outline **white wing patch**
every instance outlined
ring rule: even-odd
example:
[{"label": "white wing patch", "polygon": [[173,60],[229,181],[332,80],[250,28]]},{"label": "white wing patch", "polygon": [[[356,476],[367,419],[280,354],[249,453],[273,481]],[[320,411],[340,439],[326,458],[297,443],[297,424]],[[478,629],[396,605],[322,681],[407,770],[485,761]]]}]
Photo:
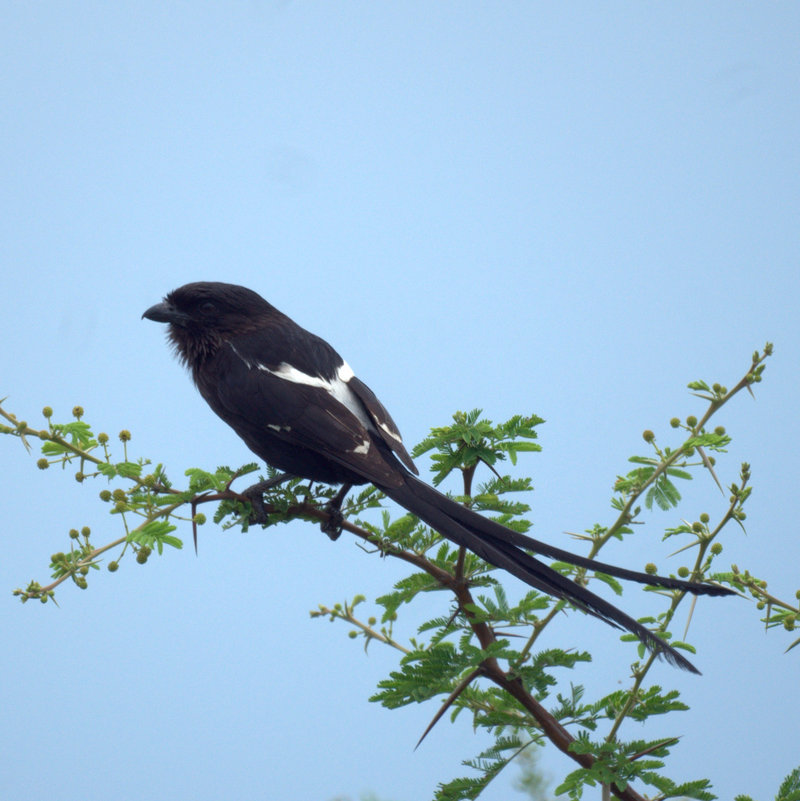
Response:
[{"label": "white wing patch", "polygon": [[337,371],[337,375],[339,379],[346,383],[347,382],[354,377],[354,373],[352,369],[347,362],[343,361]]},{"label": "white wing patch", "polygon": [[379,423],[379,427],[390,437],[397,443],[402,444],[402,439],[398,433],[393,430],[383,423]]},{"label": "white wing patch", "polygon": [[[345,361],[340,365],[335,376],[330,380],[307,374],[283,361],[275,370],[259,363],[254,365],[259,369],[282,379],[293,382],[323,389],[344,406],[369,430],[375,429],[361,402],[347,383],[354,374],[349,365]],[[365,440],[363,444],[357,447],[354,452],[365,453],[369,450],[369,441]]]},{"label": "white wing patch", "polygon": [[369,439],[362,440],[362,444],[354,448],[351,452],[358,454],[364,454],[368,453],[371,444]]},{"label": "white wing patch", "polygon": [[[398,456],[408,469],[416,474],[417,470],[402,444],[402,439],[385,410],[367,387],[362,385],[367,397],[364,402],[351,386],[350,381],[355,378],[352,368],[344,361],[339,365],[334,376],[328,379],[306,373],[284,361],[274,369],[256,361],[252,361],[237,350],[235,346],[229,342],[231,349],[248,369],[257,369],[284,380],[294,383],[322,389],[350,412],[368,432],[381,438]],[[373,443],[369,435],[360,444],[351,449],[352,454],[367,455]],[[266,425],[276,431],[291,431],[290,426]],[[329,414],[336,416],[335,408],[327,409]]]}]

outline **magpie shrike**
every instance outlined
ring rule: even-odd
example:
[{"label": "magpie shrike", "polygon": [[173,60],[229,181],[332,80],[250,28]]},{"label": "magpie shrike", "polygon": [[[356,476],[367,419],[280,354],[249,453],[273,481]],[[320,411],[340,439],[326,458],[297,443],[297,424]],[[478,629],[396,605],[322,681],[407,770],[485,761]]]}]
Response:
[{"label": "magpie shrike", "polygon": [[372,484],[446,538],[536,588],[636,635],[645,645],[685,671],[699,672],[684,656],[620,609],[533,557],[528,551],[623,579],[699,594],[722,595],[733,593],[728,588],[636,572],[576,555],[509,529],[461,505],[421,481],[391,416],[373,393],[326,341],[305,330],[250,289],[225,283],[198,282],[179,287],[145,312],[143,318],[169,324],[168,337],[182,362],[190,369],[197,388],[215,413],[231,426],[255,454],[286,474],[333,485]]}]

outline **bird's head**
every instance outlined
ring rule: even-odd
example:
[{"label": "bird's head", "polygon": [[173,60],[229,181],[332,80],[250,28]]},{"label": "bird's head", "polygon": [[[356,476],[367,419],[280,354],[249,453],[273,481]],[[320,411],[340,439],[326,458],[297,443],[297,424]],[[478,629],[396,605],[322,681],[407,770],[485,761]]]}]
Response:
[{"label": "bird's head", "polygon": [[217,282],[195,282],[180,287],[167,294],[163,301],[147,309],[142,316],[150,320],[169,324],[168,336],[182,361],[190,366],[195,366],[214,353],[220,346],[233,337],[263,327],[266,320],[279,314],[270,304],[253,291],[241,286]]}]

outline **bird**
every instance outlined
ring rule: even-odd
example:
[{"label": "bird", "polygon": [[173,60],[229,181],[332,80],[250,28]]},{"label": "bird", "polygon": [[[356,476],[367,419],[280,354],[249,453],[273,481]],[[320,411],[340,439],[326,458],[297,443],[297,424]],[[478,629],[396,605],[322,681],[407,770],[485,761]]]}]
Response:
[{"label": "bird", "polygon": [[710,595],[733,594],[727,587],[637,572],[583,557],[515,531],[463,505],[423,482],[393,419],[372,390],[356,376],[350,366],[327,341],[306,330],[247,287],[221,282],[192,282],[175,289],[143,313],[143,318],[168,325],[167,337],[182,364],[189,369],[197,389],[213,411],[237,433],[252,452],[284,475],[340,487],[339,502],[352,485],[371,484],[448,540],[542,592],[565,601],[619,629],[630,631],[648,648],[674,666],[698,674],[697,668],[671,645],[617,607],[544,563],[533,554],[647,585]]}]

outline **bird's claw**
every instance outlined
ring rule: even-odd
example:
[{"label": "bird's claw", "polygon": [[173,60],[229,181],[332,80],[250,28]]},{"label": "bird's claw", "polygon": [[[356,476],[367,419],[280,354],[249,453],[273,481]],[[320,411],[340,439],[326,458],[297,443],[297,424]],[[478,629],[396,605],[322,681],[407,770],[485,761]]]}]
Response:
[{"label": "bird's claw", "polygon": [[260,525],[265,526],[268,522],[268,515],[264,504],[263,493],[260,489],[252,488],[242,494],[249,502],[252,510],[248,520],[248,525]]},{"label": "bird's claw", "polygon": [[338,504],[331,500],[323,508],[328,515],[327,519],[321,522],[320,527],[322,531],[333,541],[337,540],[341,534],[344,517]]},{"label": "bird's claw", "polygon": [[344,518],[341,507],[345,497],[351,488],[351,484],[344,484],[335,495],[323,508],[328,515],[328,519],[323,521],[320,525],[322,531],[333,541],[337,540],[341,534]]},{"label": "bird's claw", "polygon": [[292,478],[291,474],[282,473],[266,480],[258,482],[244,490],[241,494],[250,504],[252,508],[251,514],[248,520],[248,525],[259,525],[266,526],[269,521],[269,516],[264,504],[264,493],[269,490]]}]

